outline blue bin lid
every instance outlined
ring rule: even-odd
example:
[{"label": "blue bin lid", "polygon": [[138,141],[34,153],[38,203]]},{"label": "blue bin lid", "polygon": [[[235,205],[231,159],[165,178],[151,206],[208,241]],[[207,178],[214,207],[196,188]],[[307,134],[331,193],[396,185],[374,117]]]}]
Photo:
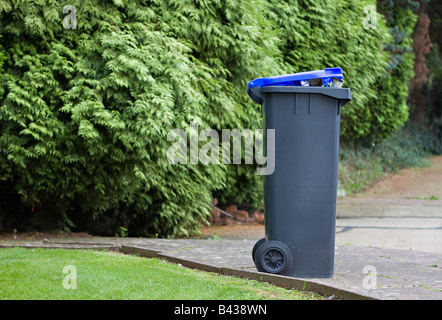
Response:
[{"label": "blue bin lid", "polygon": [[343,79],[343,76],[341,68],[337,67],[335,68],[327,68],[323,70],[319,70],[313,71],[296,73],[283,75],[260,78],[250,81],[248,85],[249,88],[257,87],[274,86],[286,86],[295,85],[294,81],[301,81],[320,78],[322,79],[333,78]]}]

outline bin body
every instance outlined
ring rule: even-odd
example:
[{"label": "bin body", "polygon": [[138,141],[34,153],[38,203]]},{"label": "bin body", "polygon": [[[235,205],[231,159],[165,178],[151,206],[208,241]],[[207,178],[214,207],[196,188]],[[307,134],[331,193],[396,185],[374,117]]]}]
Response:
[{"label": "bin body", "polygon": [[341,106],[351,100],[350,89],[337,88],[281,86],[269,86],[255,89],[255,93],[262,99],[265,129],[274,129],[275,137],[275,165],[273,173],[264,177],[265,231],[267,241],[278,241],[286,245],[292,256],[291,264],[279,274],[303,278],[325,278],[333,276],[334,264],[335,232],[339,142]]}]

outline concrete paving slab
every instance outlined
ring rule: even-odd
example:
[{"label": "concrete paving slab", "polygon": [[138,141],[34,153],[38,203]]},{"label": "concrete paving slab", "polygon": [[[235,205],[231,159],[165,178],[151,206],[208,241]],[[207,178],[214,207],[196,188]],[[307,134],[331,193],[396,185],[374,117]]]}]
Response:
[{"label": "concrete paving slab", "polygon": [[442,254],[402,250],[358,247],[354,246],[337,246],[335,254],[335,272],[332,279],[301,279],[261,273],[257,272],[251,257],[254,241],[232,240],[184,240],[148,239],[122,245],[122,251],[128,253],[142,253],[143,249],[155,251],[153,256],[184,264],[190,267],[226,274],[226,270],[238,276],[259,279],[300,290],[309,288],[321,294],[332,295],[344,299],[378,299],[387,300],[391,299],[408,300],[442,300]]}]

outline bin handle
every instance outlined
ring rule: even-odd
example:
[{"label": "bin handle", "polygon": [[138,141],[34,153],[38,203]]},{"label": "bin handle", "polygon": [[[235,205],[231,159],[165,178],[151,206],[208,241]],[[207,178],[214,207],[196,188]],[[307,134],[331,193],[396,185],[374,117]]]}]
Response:
[{"label": "bin handle", "polygon": [[256,86],[252,88],[249,87],[247,90],[247,92],[250,98],[255,102],[262,105],[263,101],[263,99],[260,92],[260,88],[257,86]]},{"label": "bin handle", "polygon": [[339,99],[339,106],[341,107],[345,105],[353,99],[353,97],[351,93],[350,94],[350,98],[348,99]]}]

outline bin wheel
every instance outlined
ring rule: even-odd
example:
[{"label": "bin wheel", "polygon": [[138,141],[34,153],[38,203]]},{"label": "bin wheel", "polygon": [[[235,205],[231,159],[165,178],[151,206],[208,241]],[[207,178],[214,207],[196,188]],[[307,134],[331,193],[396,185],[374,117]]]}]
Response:
[{"label": "bin wheel", "polygon": [[257,250],[266,240],[267,239],[263,238],[259,240],[255,243],[255,244],[252,251],[252,258],[254,262],[255,260],[255,255]]},{"label": "bin wheel", "polygon": [[290,250],[284,243],[277,241],[269,241],[260,245],[257,250],[255,256],[255,264],[258,270],[258,271],[271,273],[274,274],[281,274],[290,269],[293,263],[293,256]]}]

